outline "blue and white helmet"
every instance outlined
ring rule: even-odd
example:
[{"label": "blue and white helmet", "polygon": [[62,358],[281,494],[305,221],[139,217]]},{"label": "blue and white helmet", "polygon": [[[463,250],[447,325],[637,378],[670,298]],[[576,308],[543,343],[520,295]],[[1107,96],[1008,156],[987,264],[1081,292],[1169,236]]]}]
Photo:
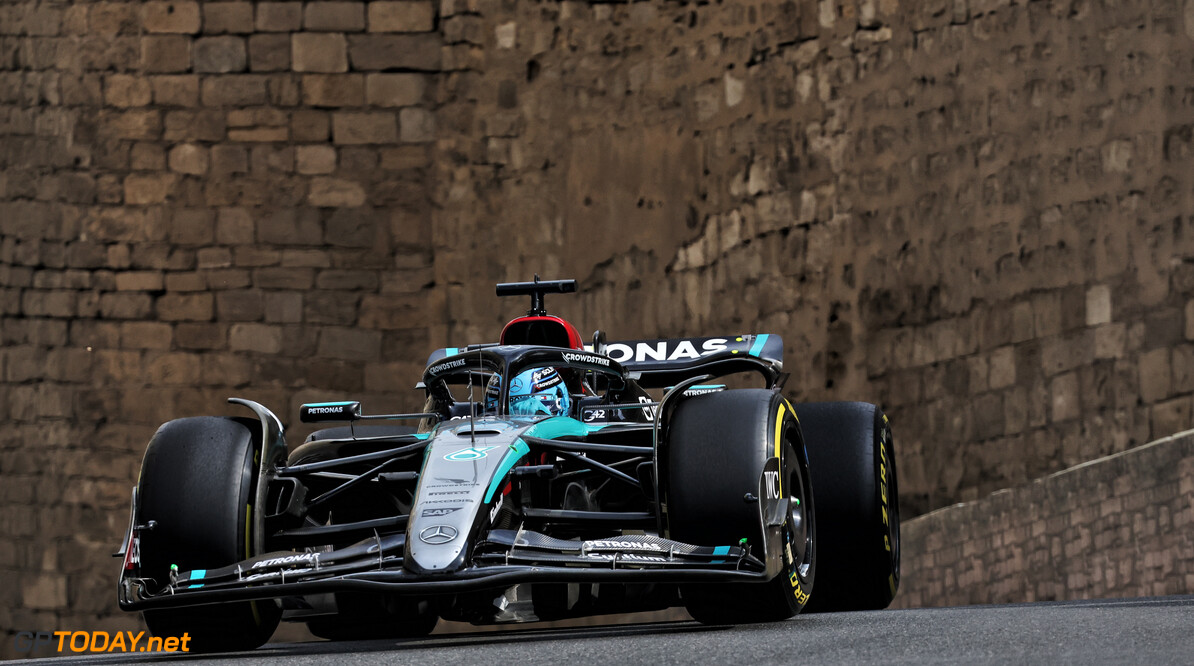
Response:
[{"label": "blue and white helmet", "polygon": [[510,404],[509,413],[517,415],[545,415],[549,416],[568,415],[571,407],[571,398],[564,380],[554,367],[541,367],[522,372],[512,380],[509,393]]},{"label": "blue and white helmet", "polygon": [[[524,371],[514,378],[510,390],[510,414],[519,415],[546,415],[550,416],[567,415],[571,407],[571,398],[562,377],[553,367],[543,367]],[[488,412],[496,411],[501,390],[502,376],[495,373],[490,379],[486,387],[485,408]]]}]

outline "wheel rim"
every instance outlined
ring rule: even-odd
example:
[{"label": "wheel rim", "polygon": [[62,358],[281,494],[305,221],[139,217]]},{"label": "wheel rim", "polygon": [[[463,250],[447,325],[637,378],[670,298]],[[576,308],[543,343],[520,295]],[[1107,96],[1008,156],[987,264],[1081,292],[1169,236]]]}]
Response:
[{"label": "wheel rim", "polygon": [[797,573],[802,579],[806,579],[812,564],[815,515],[808,492],[811,485],[804,459],[797,454],[793,438],[802,445],[795,430],[795,423],[789,420],[783,429],[786,475],[788,483],[788,509],[787,526],[791,543],[793,563]]}]

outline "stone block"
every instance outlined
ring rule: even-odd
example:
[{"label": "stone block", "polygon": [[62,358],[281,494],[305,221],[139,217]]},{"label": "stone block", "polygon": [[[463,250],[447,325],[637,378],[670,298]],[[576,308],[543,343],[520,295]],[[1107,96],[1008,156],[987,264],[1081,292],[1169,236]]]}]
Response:
[{"label": "stone block", "polygon": [[208,2],[203,3],[202,11],[203,15],[203,32],[207,34],[240,33],[252,33],[254,24],[253,7],[251,2]]},{"label": "stone block", "polygon": [[1100,326],[1094,330],[1094,355],[1096,359],[1111,359],[1123,357],[1125,349],[1126,327],[1124,323],[1115,323]]},{"label": "stone block", "polygon": [[67,608],[67,577],[59,574],[39,574],[23,578],[21,585],[21,602],[26,608],[36,610],[52,610],[57,611]]},{"label": "stone block", "polygon": [[184,245],[210,245],[214,238],[214,224],[215,214],[211,209],[199,209],[177,209],[173,211],[171,221],[169,239],[174,243]]},{"label": "stone block", "polygon": [[148,294],[131,292],[132,293],[106,293],[100,297],[99,311],[105,319],[143,319],[148,317],[152,311],[152,299]]},{"label": "stone block", "polygon": [[300,29],[302,22],[302,2],[259,2],[256,7],[255,27],[258,31],[267,32],[292,32]]},{"label": "stone block", "polygon": [[167,350],[171,347],[173,332],[171,325],[160,322],[122,322],[120,328],[121,346],[126,349],[146,349]]},{"label": "stone block", "polygon": [[176,106],[189,107],[197,105],[199,98],[199,78],[194,75],[162,75],[149,77],[154,103],[163,106]]},{"label": "stone block", "polygon": [[115,139],[126,140],[156,140],[162,131],[162,116],[157,110],[132,110],[127,112],[100,113],[100,135]]},{"label": "stone block", "polygon": [[303,310],[303,295],[298,292],[283,292],[271,291],[264,294],[264,317],[266,322],[275,323],[301,323]]},{"label": "stone block", "polygon": [[366,95],[368,103],[373,106],[394,107],[403,107],[415,105],[422,102],[427,88],[425,76],[417,74],[369,74],[366,79]]},{"label": "stone block", "polygon": [[192,386],[199,382],[201,374],[200,357],[195,353],[166,353],[155,356],[147,355],[145,367],[146,380],[150,385],[165,386]]},{"label": "stone block", "polygon": [[239,267],[256,267],[278,265],[282,253],[276,249],[264,247],[253,246],[235,247],[233,258],[234,264]]},{"label": "stone block", "polygon": [[427,143],[435,140],[435,118],[433,113],[423,107],[407,107],[401,109],[399,113],[400,138],[403,143]]},{"label": "stone block", "polygon": [[104,101],[109,105],[123,108],[145,106],[149,104],[152,98],[152,92],[150,82],[143,77],[123,74],[113,74],[106,77],[104,83]]},{"label": "stone block", "polygon": [[120,34],[137,33],[140,29],[140,6],[129,3],[102,2],[91,4],[88,8],[88,25],[90,33],[102,36],[111,37]]},{"label": "stone block", "polygon": [[1152,405],[1150,412],[1151,439],[1157,439],[1190,429],[1192,425],[1191,416],[1191,396],[1184,396]]},{"label": "stone block", "polygon": [[264,289],[307,289],[312,286],[314,274],[312,270],[307,268],[283,267],[260,268],[253,272],[253,282],[255,286]]},{"label": "stone block", "polygon": [[318,1],[306,3],[304,15],[304,26],[305,30],[336,32],[358,32],[365,29],[365,10],[363,2]]},{"label": "stone block", "polygon": [[397,33],[414,32],[428,32],[434,29],[434,8],[430,1],[385,1],[370,2],[368,6],[368,32],[393,32]]},{"label": "stone block", "polygon": [[156,304],[158,319],[166,321],[208,321],[212,318],[214,298],[210,293],[167,293],[158,298]]},{"label": "stone block", "polygon": [[326,142],[330,134],[330,122],[328,112],[300,109],[291,114],[291,135],[293,141],[314,142]]},{"label": "stone block", "polygon": [[1163,399],[1169,395],[1171,375],[1170,349],[1162,348],[1142,353],[1139,358],[1139,377],[1140,399],[1146,404],[1156,402]]},{"label": "stone block", "polygon": [[303,103],[308,106],[319,107],[325,107],[362,106],[365,100],[365,77],[360,74],[341,74],[335,75],[319,74],[303,75],[302,82],[302,91]]},{"label": "stone block", "polygon": [[257,242],[275,245],[321,245],[323,240],[323,226],[319,212],[306,208],[285,208],[272,210],[262,215],[257,226]]},{"label": "stone block", "polygon": [[217,216],[215,232],[216,242],[223,245],[229,245],[250,244],[254,242],[254,230],[255,226],[252,217],[245,208],[228,207],[219,209]]},{"label": "stone block", "polygon": [[400,171],[423,168],[431,164],[427,146],[417,145],[409,145],[392,148],[384,148],[380,152],[379,166],[383,169],[391,171]]},{"label": "stone block", "polygon": [[376,271],[368,270],[334,269],[320,271],[316,278],[316,285],[317,289],[336,290],[343,290],[359,292],[363,291],[368,292],[376,291],[379,285],[379,279]]},{"label": "stone block", "polygon": [[178,177],[173,174],[151,173],[135,173],[126,177],[124,181],[124,198],[126,203],[132,205],[143,205],[164,203],[170,195]]},{"label": "stone block", "polygon": [[172,33],[193,34],[199,32],[201,25],[199,3],[189,0],[174,0],[170,1],[153,1],[144,3],[141,8],[141,19],[142,25],[146,32],[155,33]]},{"label": "stone block", "polygon": [[320,330],[318,346],[318,354],[323,357],[363,361],[378,360],[380,351],[381,335],[379,331],[367,331],[354,328],[342,327],[326,327]]},{"label": "stone block", "polygon": [[204,106],[240,106],[263,105],[268,101],[267,80],[263,75],[241,74],[209,77],[204,78],[201,85],[201,100]]},{"label": "stone block", "polygon": [[202,37],[195,41],[192,50],[192,58],[194,71],[201,73],[227,73],[244,71],[247,64],[247,53],[245,39],[241,37],[231,36]]},{"label": "stone block", "polygon": [[1108,285],[1102,284],[1090,287],[1087,291],[1086,298],[1086,324],[1091,327],[1112,322],[1111,290]]},{"label": "stone block", "polygon": [[250,70],[255,72],[284,71],[290,69],[291,59],[291,40],[289,35],[279,34],[256,34],[249,37],[248,44]]},{"label": "stone block", "polygon": [[263,316],[263,299],[261,291],[253,289],[231,290],[219,292],[216,297],[216,312],[218,321],[260,321]]},{"label": "stone block", "polygon": [[312,179],[308,200],[311,205],[322,207],[356,207],[364,205],[367,197],[362,186],[355,182],[343,179],[324,177],[317,177]]},{"label": "stone block", "polygon": [[214,174],[224,175],[238,173],[246,173],[248,169],[248,152],[246,147],[233,145],[217,145],[212,147],[210,151],[211,169]]},{"label": "stone block", "polygon": [[988,362],[988,381],[990,389],[997,389],[1009,387],[1016,383],[1016,356],[1014,346],[1008,345],[994,350],[990,355]]},{"label": "stone block", "polygon": [[140,142],[133,145],[130,151],[129,163],[130,169],[141,171],[151,171],[164,170],[166,165],[166,154],[163,147],[155,143],[148,143]]},{"label": "stone block", "polygon": [[333,114],[332,123],[333,139],[336,144],[349,145],[384,144],[398,142],[398,126],[393,112],[339,112]]},{"label": "stone block", "polygon": [[165,275],[165,289],[169,291],[201,291],[206,290],[207,286],[204,274],[196,272],[173,272]]},{"label": "stone block", "polygon": [[170,149],[168,161],[170,170],[191,175],[206,175],[210,161],[207,147],[196,144],[180,144]]},{"label": "stone block", "polygon": [[304,295],[304,308],[303,313],[304,321],[310,324],[351,326],[357,323],[357,306],[359,297],[349,292],[311,291]]},{"label": "stone block", "polygon": [[214,269],[227,268],[232,265],[231,253],[230,249],[221,247],[206,247],[198,250],[196,254],[196,264],[199,269]]},{"label": "stone block", "polygon": [[251,323],[238,323],[231,326],[229,330],[229,348],[234,351],[244,351],[271,354],[277,354],[282,348],[282,332],[279,327],[270,325]]},{"label": "stone block", "polygon": [[257,128],[239,129],[231,129],[228,133],[228,139],[231,141],[256,143],[265,142],[285,142],[289,140],[289,129],[286,127],[255,127]]},{"label": "stone block", "polygon": [[332,173],[336,166],[336,150],[333,146],[321,145],[306,145],[296,147],[295,151],[296,161],[296,168],[299,173],[306,175],[320,175]]},{"label": "stone block", "polygon": [[226,117],[228,126],[239,128],[261,126],[284,127],[288,125],[288,117],[286,112],[270,107],[253,107],[251,108],[229,110]]},{"label": "stone block", "polygon": [[350,35],[348,39],[349,58],[354,70],[364,71],[411,70],[432,72],[440,70],[442,42],[437,34],[365,34],[363,35]]},{"label": "stone block", "polygon": [[172,142],[200,141],[211,142],[219,141],[225,139],[225,116],[220,110],[177,110],[167,112],[165,118],[165,130],[162,138]]},{"label": "stone block", "polygon": [[293,69],[299,72],[339,73],[348,72],[347,42],[344,35],[339,33],[297,33],[291,36],[292,46],[291,60]]},{"label": "stone block", "polygon": [[163,287],[163,274],[159,271],[124,271],[115,274],[115,286],[118,291],[161,291]]},{"label": "stone block", "polygon": [[1051,408],[1050,419],[1054,424],[1081,416],[1081,411],[1078,376],[1073,372],[1055,376],[1050,383]]},{"label": "stone block", "polygon": [[1062,308],[1060,292],[1047,292],[1032,296],[1032,304],[1033,320],[1035,337],[1042,338],[1060,333],[1062,329]]}]

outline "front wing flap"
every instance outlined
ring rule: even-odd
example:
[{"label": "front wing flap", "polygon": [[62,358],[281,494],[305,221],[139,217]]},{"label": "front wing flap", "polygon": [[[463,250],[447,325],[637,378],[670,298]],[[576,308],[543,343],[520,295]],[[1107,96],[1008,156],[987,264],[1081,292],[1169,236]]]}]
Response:
[{"label": "front wing flap", "polygon": [[494,530],[477,543],[472,565],[455,573],[414,574],[402,567],[404,534],[366,540],[345,549],[318,553],[274,552],[219,569],[176,572],[167,583],[122,575],[119,604],[123,610],[188,606],[237,600],[263,599],[351,590],[369,590],[416,595],[464,592],[535,582],[756,582],[766,580],[765,564],[750,554],[747,545],[701,547],[647,535],[627,535],[586,541],[564,540],[525,530]]}]

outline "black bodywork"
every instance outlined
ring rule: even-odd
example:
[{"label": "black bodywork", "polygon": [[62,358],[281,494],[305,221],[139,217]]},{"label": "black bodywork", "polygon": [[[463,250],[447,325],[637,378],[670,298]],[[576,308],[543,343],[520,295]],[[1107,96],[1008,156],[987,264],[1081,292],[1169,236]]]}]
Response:
[{"label": "black bodywork", "polygon": [[[129,612],[246,600],[275,599],[292,621],[336,613],[334,594],[358,592],[427,601],[440,617],[478,623],[547,619],[678,606],[680,586],[688,583],[767,581],[781,572],[779,525],[768,514],[781,515],[785,507],[759,500],[759,518],[774,543],[687,544],[668,539],[666,451],[670,413],[687,396],[723,388],[705,384],[716,377],[745,372],[757,373],[763,386],[777,390],[783,382],[779,336],[744,336],[599,344],[594,351],[525,345],[482,345],[433,353],[418,387],[427,395],[422,413],[369,417],[353,402],[303,406],[303,420],[346,422],[350,425],[319,432],[288,454],[280,419],[257,402],[231,400],[253,411],[260,425],[256,501],[248,510],[254,557],[219,568],[171,572],[169,581],[140,576],[138,535],[155,527],[138,517],[136,496],[123,548],[119,606]],[[568,416],[532,417],[506,414],[508,386],[503,385],[496,409],[485,409],[485,388],[493,375],[512,377],[526,369],[551,366],[564,375],[576,400]],[[663,388],[658,401],[648,390]]]}]

